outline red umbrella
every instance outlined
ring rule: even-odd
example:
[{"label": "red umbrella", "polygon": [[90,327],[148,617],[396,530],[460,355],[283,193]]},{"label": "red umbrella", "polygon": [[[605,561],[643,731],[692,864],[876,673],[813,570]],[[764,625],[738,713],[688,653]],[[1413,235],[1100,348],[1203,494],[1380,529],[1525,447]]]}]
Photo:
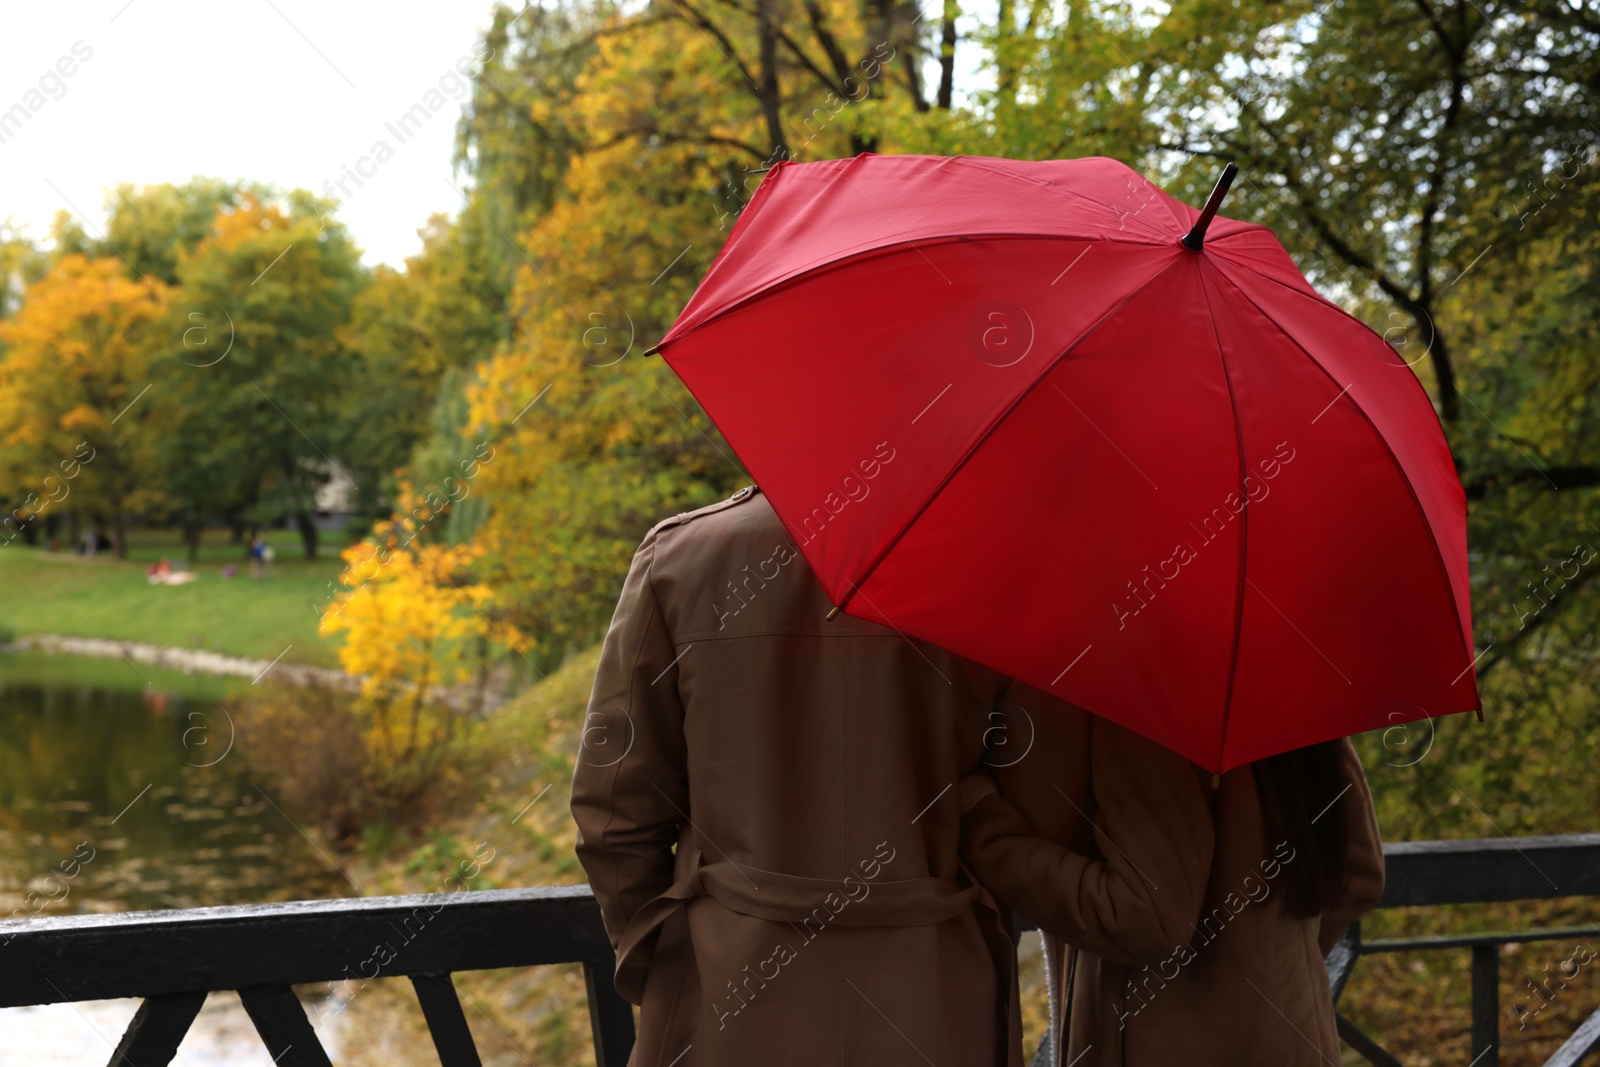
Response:
[{"label": "red umbrella", "polygon": [[1212,216],[1225,181],[1202,213],[1168,196],[1126,166],[1108,159],[1024,162],[986,157],[869,156],[775,167],[765,177],[697,292],[658,347],[745,462],[837,606],[989,665],[1144,734],[1217,772],[1317,741],[1480,706],[1473,667],[1463,491],[1431,402],[1407,364],[1375,333],[1314,291],[1267,227]]}]

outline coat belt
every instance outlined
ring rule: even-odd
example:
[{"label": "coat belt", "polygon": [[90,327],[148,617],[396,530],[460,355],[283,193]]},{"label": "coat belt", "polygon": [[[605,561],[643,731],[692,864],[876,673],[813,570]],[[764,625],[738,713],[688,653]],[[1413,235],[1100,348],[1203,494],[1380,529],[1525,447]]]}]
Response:
[{"label": "coat belt", "polygon": [[[617,945],[616,988],[633,1003],[640,1003],[650,953],[637,950],[668,918],[696,897],[708,896],[731,911],[769,921],[795,923],[826,918],[826,925],[883,927],[933,925],[966,912],[978,898],[978,890],[948,878],[928,877],[891,881],[870,881],[857,875],[850,886],[842,879],[818,879],[776,872],[727,861],[704,863],[701,850],[691,852],[686,868],[671,886],[647,903],[630,920]],[[836,911],[825,903],[831,893],[842,903]]]}]

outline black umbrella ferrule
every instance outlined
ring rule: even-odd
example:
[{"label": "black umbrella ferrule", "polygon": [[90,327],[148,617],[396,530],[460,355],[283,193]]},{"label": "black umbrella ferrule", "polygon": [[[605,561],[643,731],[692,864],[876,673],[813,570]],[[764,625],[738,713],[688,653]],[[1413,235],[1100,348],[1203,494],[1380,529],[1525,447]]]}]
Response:
[{"label": "black umbrella ferrule", "polygon": [[1182,239],[1182,244],[1191,251],[1200,252],[1203,248],[1205,235],[1210,224],[1231,186],[1232,182],[1238,171],[1237,163],[1229,162],[1216,183],[1192,229]]}]

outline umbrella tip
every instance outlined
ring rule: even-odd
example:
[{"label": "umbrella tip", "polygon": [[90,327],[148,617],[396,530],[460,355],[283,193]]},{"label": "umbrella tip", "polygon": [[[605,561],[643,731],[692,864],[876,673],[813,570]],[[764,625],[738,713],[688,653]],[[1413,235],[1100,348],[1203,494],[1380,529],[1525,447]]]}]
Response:
[{"label": "umbrella tip", "polygon": [[658,355],[660,351],[660,345],[651,346],[642,353],[642,358],[652,357]]},{"label": "umbrella tip", "polygon": [[1236,163],[1229,161],[1216,183],[1192,229],[1183,237],[1181,243],[1191,251],[1200,252],[1203,248],[1205,235],[1210,224],[1217,212],[1239,169]]},{"label": "umbrella tip", "polygon": [[840,606],[835,606],[825,615],[825,620],[830,622],[840,614],[841,610]]}]

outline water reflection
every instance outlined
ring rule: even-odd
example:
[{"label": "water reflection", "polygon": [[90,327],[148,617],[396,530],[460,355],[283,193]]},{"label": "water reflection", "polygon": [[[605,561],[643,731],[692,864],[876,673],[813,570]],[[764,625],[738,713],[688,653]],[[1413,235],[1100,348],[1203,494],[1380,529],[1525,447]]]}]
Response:
[{"label": "water reflection", "polygon": [[[151,689],[127,691],[54,681],[8,681],[0,672],[0,919],[91,912],[176,908],[350,895],[350,886],[254,784],[242,756],[231,748],[231,724],[218,701]],[[80,1043],[89,1063],[105,1058],[137,1005],[132,1001],[0,1010],[0,1047],[38,1064]],[[235,996],[214,994],[186,1042],[179,1063],[251,1062],[261,1047]]]},{"label": "water reflection", "polygon": [[252,782],[241,757],[226,750],[231,726],[218,702],[153,692],[133,693],[94,688],[0,683],[0,916],[182,907],[348,895],[348,885]]}]

